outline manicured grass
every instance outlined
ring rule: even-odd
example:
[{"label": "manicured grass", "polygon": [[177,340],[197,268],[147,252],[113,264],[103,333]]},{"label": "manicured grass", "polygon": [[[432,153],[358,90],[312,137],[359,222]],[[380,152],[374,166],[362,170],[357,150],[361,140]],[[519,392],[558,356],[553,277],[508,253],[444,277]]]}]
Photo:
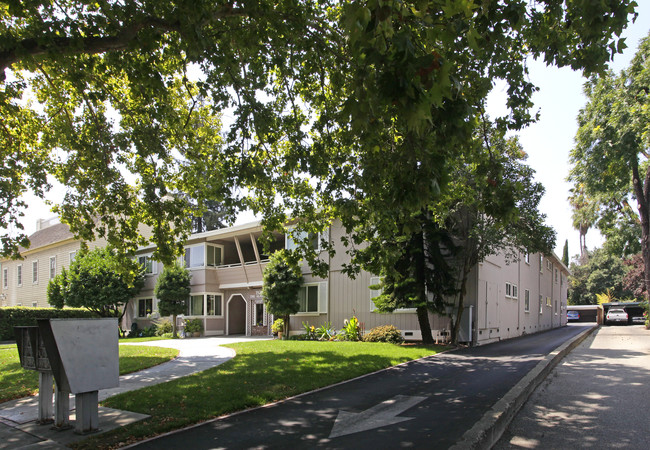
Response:
[{"label": "manicured grass", "polygon": [[[14,399],[35,394],[38,390],[38,372],[21,368],[16,345],[0,347],[0,403]],[[158,347],[138,346],[119,346],[120,357],[119,363],[121,375],[151,367],[170,360],[178,355],[178,350]]]},{"label": "manicured grass", "polygon": [[274,340],[239,343],[226,346],[236,349],[237,354],[235,358],[215,368],[190,376],[112,397],[103,402],[104,406],[152,415],[150,419],[89,439],[78,445],[79,448],[106,448],[131,442],[242,409],[258,406],[414,359],[437,353],[446,348],[441,346],[397,346],[390,344],[372,343],[289,341]]}]

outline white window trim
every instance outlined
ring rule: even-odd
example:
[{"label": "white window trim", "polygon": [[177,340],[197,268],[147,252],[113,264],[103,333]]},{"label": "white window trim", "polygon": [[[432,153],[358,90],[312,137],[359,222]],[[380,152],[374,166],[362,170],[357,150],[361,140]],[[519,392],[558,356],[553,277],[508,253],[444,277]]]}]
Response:
[{"label": "white window trim", "polygon": [[540,273],[543,273],[543,267],[544,259],[542,255],[540,253],[539,257],[539,261],[540,269],[539,268]]},{"label": "white window trim", "polygon": [[[152,268],[151,272],[146,272],[145,270],[145,276],[153,276],[157,274],[158,265],[156,261],[152,259],[152,253],[147,253],[145,254],[140,254],[136,256],[138,264],[139,262],[139,258],[146,258],[146,262],[147,264],[150,260],[151,264],[151,268]],[[146,263],[145,265],[146,268]]]},{"label": "white window trim", "polygon": [[540,293],[539,298],[539,313],[540,315],[543,314],[543,297]]},{"label": "white window trim", "polygon": [[69,252],[69,264],[73,264],[72,263],[76,257],[76,256],[78,252],[76,250],[74,251]]},{"label": "white window trim", "polygon": [[32,302],[32,307],[34,308],[38,307],[38,302]]},{"label": "white window trim", "polygon": [[530,265],[530,255],[529,253],[525,253],[524,258],[525,263],[528,265]]},{"label": "white window trim", "polygon": [[518,285],[516,284],[512,284],[512,293],[511,298],[517,300],[518,298]]},{"label": "white window trim", "polygon": [[[56,277],[57,265],[56,267],[57,260],[56,256],[51,256],[49,259],[48,271],[49,279],[51,280],[55,278]],[[54,270],[52,273],[52,262],[54,262]]]},{"label": "white window trim", "polygon": [[507,298],[511,298],[512,290],[512,284],[508,282],[506,282],[505,285],[505,297]]},{"label": "white window trim", "polygon": [[[188,315],[184,314],[183,316],[186,318],[225,318],[225,297],[223,292],[212,291],[208,292],[190,292],[190,298],[187,300],[190,301],[192,296],[203,296],[203,315]],[[221,297],[221,315],[207,315],[207,295],[217,295]]]},{"label": "white window trim", "polygon": [[[204,293],[204,317],[209,318],[224,318],[225,300],[224,294],[221,292],[208,292]],[[221,305],[221,314],[219,315],[208,315],[207,312],[208,308],[207,307],[207,296],[210,295],[220,296],[221,300],[220,299]]]},{"label": "white window trim", "polygon": [[[379,290],[370,290],[370,312],[376,312],[376,307],[372,299],[382,294]],[[391,314],[411,314],[416,312],[416,308],[399,308],[394,310]],[[381,280],[381,277],[371,277],[370,280],[369,286],[380,284]],[[377,312],[377,314],[383,314],[378,312]]]},{"label": "white window trim", "polygon": [[8,289],[8,280],[9,276],[8,272],[8,268],[3,268],[3,279],[2,281],[3,289]]},{"label": "white window trim", "polygon": [[[183,248],[186,253],[187,249],[202,247],[203,249],[203,263],[201,266],[187,267],[185,260],[185,253],[181,257],[182,264],[189,270],[193,270],[204,269],[207,267],[207,253],[206,242],[196,244],[188,245]],[[200,317],[199,315],[195,317]],[[193,295],[195,294],[190,294]]]},{"label": "white window trim", "polygon": [[156,298],[152,295],[148,296],[140,296],[135,298],[134,305],[134,319],[140,319],[144,320],[149,319],[146,314],[143,317],[139,315],[139,301],[141,300],[152,299],[152,308],[151,315],[157,312],[157,303]]},{"label": "white window trim", "polygon": [[527,289],[525,289],[524,292],[524,312],[526,313],[530,313],[530,291]]},{"label": "white window trim", "polygon": [[[220,244],[208,243],[206,241],[205,245],[204,254],[204,267],[209,268],[217,268],[224,265],[223,263],[224,261],[224,246]],[[221,250],[221,260],[219,264],[215,264],[214,266],[211,266],[207,264],[207,256],[208,248],[209,246],[214,247],[220,248]]]},{"label": "white window trim", "polygon": [[315,286],[318,288],[317,291],[317,311],[303,312],[299,311],[294,315],[299,316],[317,316],[321,314],[320,309],[319,311],[320,299],[320,282],[311,282],[307,283],[303,283],[300,288],[307,288],[310,286]]},{"label": "white window trim", "polygon": [[22,270],[22,264],[18,264],[16,267],[17,267],[16,275],[17,277],[17,287],[22,287],[23,283],[22,282],[23,275]]},{"label": "white window trim", "polygon": [[[322,244],[322,240],[329,240],[329,230],[325,230],[321,232],[318,232],[317,243],[318,244],[316,249],[313,249],[318,253],[323,252]],[[285,249],[289,249],[289,242],[290,240],[295,243],[292,234],[296,227],[295,225],[291,225],[286,228],[285,239]],[[305,234],[309,235],[308,231],[300,231],[299,234]],[[291,248],[295,248],[298,246],[294,244]],[[295,237],[300,237],[299,235]]]},{"label": "white window trim", "polygon": [[40,261],[36,260],[32,262],[32,284],[34,285],[38,285],[39,279],[39,262]]},{"label": "white window trim", "polygon": [[550,296],[547,296],[546,299],[546,306],[550,308],[551,306],[552,308],[552,301]]}]

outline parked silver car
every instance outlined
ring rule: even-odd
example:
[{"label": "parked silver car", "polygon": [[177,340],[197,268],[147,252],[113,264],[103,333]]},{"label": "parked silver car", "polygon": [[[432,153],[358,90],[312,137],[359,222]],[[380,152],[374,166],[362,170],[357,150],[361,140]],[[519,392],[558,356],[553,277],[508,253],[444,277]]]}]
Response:
[{"label": "parked silver car", "polygon": [[610,308],[607,313],[605,323],[623,323],[628,324],[628,316],[627,312],[623,309],[619,308]]}]

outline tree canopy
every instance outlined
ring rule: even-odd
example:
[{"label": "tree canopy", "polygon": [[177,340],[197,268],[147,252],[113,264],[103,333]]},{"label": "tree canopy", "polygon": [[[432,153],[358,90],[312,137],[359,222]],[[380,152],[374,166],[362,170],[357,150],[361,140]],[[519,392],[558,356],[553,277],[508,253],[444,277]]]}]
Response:
[{"label": "tree canopy", "polygon": [[300,306],[298,296],[303,281],[303,277],[300,268],[285,250],[280,250],[272,254],[269,262],[264,269],[263,278],[262,296],[269,312],[276,317],[280,317],[284,319],[284,330],[287,337],[289,330],[289,315],[298,313]]},{"label": "tree canopy", "polygon": [[177,315],[186,313],[190,294],[190,289],[191,275],[188,269],[176,261],[173,265],[165,266],[157,280],[154,290],[154,294],[158,300],[158,311],[161,316],[172,316],[173,337],[177,337],[176,320]]},{"label": "tree canopy", "polygon": [[[576,138],[576,145],[571,152],[572,167],[569,179],[583,188],[586,195],[599,199],[600,215],[607,227],[614,225],[616,237],[631,241],[640,228],[642,251],[645,269],[646,285],[650,285],[650,181],[649,148],[650,144],[650,36],[641,41],[638,51],[629,67],[616,76],[609,71],[585,83],[585,92],[589,101],[578,117],[579,129]],[[622,256],[634,249],[634,243],[631,247],[618,243]],[[636,201],[636,209],[630,205],[630,201]],[[630,223],[630,219],[638,224],[638,228]]]},{"label": "tree canopy", "polygon": [[57,308],[70,307],[83,307],[95,312],[102,317],[122,317],[130,300],[139,293],[144,284],[144,274],[137,262],[122,258],[109,246],[88,251],[83,249],[78,253],[68,269],[63,268],[61,273],[49,282],[47,289],[47,295],[48,303]]},{"label": "tree canopy", "polygon": [[[287,216],[311,218],[300,224],[323,229],[333,217],[341,217],[348,231],[371,221],[384,224],[382,234],[390,234],[396,223],[407,224],[446,183],[447,161],[454,158],[471,139],[486,96],[496,78],[506,80],[509,114],[495,121],[502,128],[518,128],[533,120],[531,97],[536,88],[527,78],[526,57],[543,58],[547,63],[592,72],[601,70],[607,60],[626,46],[619,37],[637,4],[630,0],[601,2],[549,0],[531,3],[525,0],[333,1],[190,1],[136,0],[131,2],[70,0],[7,0],[0,4],[0,114],[3,118],[0,179],[0,201],[1,254],[17,256],[18,246],[27,244],[20,220],[23,192],[30,190],[41,197],[48,188],[48,176],[64,184],[67,193],[56,209],[74,233],[87,240],[100,234],[125,254],[146,242],[138,233],[138,224],[151,226],[156,258],[168,264],[181,252],[182,241],[192,228],[191,217],[202,214],[205,199],[233,205],[241,202],[263,215],[266,227],[281,229]],[[178,192],[192,193],[189,201],[173,195]]]}]

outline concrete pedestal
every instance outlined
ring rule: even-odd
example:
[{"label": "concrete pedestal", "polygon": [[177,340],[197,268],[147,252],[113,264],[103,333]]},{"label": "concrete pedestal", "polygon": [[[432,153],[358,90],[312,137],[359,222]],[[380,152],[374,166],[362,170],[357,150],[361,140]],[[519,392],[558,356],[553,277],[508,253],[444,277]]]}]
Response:
[{"label": "concrete pedestal", "polygon": [[53,382],[54,380],[52,372],[39,372],[39,393],[38,397],[39,405],[39,413],[37,423],[42,424],[48,424],[53,422],[52,415],[53,417]]},{"label": "concrete pedestal", "polygon": [[58,385],[55,394],[55,413],[54,428],[58,430],[63,430],[71,428],[71,426],[69,417],[70,405],[69,393],[59,390]]},{"label": "concrete pedestal", "polygon": [[75,395],[76,415],[75,432],[81,434],[93,433],[99,431],[98,424],[98,391],[92,391]]}]

